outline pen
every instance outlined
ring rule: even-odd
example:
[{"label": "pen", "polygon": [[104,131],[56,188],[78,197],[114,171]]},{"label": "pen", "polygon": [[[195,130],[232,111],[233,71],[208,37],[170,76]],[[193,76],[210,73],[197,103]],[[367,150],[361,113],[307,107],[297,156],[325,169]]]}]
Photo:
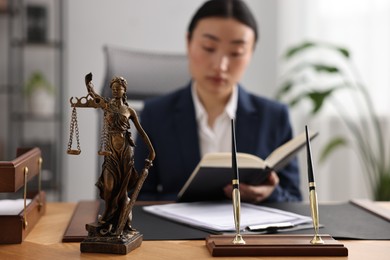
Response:
[{"label": "pen", "polygon": [[236,152],[235,128],[234,120],[235,119],[231,119],[231,123],[232,143],[232,162],[233,174],[232,183],[233,189],[232,194],[233,208],[235,225],[236,231],[236,235],[233,241],[233,244],[244,244],[246,243],[242,237],[240,233],[240,202],[239,181],[239,175],[237,163]]},{"label": "pen", "polygon": [[319,218],[318,209],[317,194],[315,188],[314,174],[312,161],[311,154],[311,148],[310,144],[309,131],[307,125],[305,126],[306,136],[307,160],[308,170],[309,194],[309,198],[310,202],[311,212],[315,234],[314,238],[310,241],[313,244],[323,244],[324,242],[319,235]]},{"label": "pen", "polygon": [[270,232],[275,232],[279,230],[292,228],[295,226],[290,222],[279,222],[281,223],[266,224],[252,225],[247,227],[246,229],[250,231],[266,231],[272,233]]},{"label": "pen", "polygon": [[[294,224],[290,222],[283,222],[279,223],[269,224],[265,224],[246,226],[245,230],[250,232],[271,233],[275,233],[279,232],[288,231],[286,232],[295,231],[309,229],[313,228],[313,226],[314,225],[305,223],[301,224]],[[320,224],[319,228],[324,226]]]}]

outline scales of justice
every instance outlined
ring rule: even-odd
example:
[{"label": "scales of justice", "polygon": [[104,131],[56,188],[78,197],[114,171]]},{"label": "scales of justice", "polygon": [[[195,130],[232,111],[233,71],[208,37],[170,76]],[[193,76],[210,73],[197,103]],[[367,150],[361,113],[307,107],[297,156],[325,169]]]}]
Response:
[{"label": "scales of justice", "polygon": [[[72,109],[69,140],[67,153],[73,155],[79,155],[81,151],[76,108],[94,108],[103,110],[103,126],[98,154],[104,157],[101,174],[96,184],[100,197],[105,203],[104,211],[95,223],[85,224],[89,235],[80,245],[81,252],[125,254],[140,246],[143,238],[142,234],[131,226],[132,218],[132,209],[155,157],[154,149],[147,135],[141,125],[134,109],[128,105],[126,96],[127,82],[123,77],[115,77],[111,80],[110,87],[113,93],[111,98],[103,97],[95,92],[92,82],[92,72],[84,76],[88,95],[78,98],[70,97],[70,104]],[[130,120],[132,122],[140,136],[149,148],[149,155],[145,160],[145,164],[140,175],[134,167],[134,149],[135,145],[130,130]],[[74,134],[77,142],[77,149],[72,149]]]}]

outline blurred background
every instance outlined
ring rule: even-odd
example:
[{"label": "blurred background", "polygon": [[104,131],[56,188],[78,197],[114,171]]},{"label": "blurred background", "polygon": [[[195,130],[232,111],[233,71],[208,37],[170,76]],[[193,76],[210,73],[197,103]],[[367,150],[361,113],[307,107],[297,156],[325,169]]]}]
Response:
[{"label": "blurred background", "polygon": [[[204,0],[142,0],[85,0],[81,1],[61,0],[0,0],[0,160],[12,160],[18,146],[39,146],[42,150],[44,158],[43,185],[51,201],[76,201],[96,198],[95,181],[100,173],[97,153],[100,133],[99,124],[100,111],[89,109],[78,109],[78,120],[82,153],[78,156],[67,156],[66,151],[69,137],[70,109],[69,100],[71,96],[85,96],[84,76],[91,71],[94,76],[93,81],[97,90],[102,92],[106,70],[104,46],[109,45],[144,52],[153,52],[173,54],[186,54],[185,41],[186,31],[190,18]],[[385,0],[290,0],[246,0],[256,17],[260,26],[260,39],[250,66],[242,81],[247,90],[274,99],[292,65],[284,57],[287,50],[304,42],[318,42],[333,46],[341,46],[349,52],[352,72],[347,76],[364,84],[372,101],[371,107],[375,109],[382,131],[387,134],[390,129],[390,2]],[[372,188],[367,183],[367,169],[363,166],[354,146],[339,149],[332,152],[324,163],[317,162],[322,147],[337,133],[349,138],[350,134],[344,123],[338,118],[338,108],[323,107],[322,111],[315,116],[310,115],[310,103],[303,103],[290,109],[295,134],[302,132],[306,123],[321,134],[312,143],[318,195],[320,201],[342,201],[358,198],[373,198]],[[355,99],[347,92],[341,94],[341,104],[351,113],[348,120],[367,120],[354,107]],[[306,153],[302,152],[299,157],[301,165],[302,189],[307,201]],[[317,51],[304,58],[327,62],[333,53]],[[385,134],[382,143],[388,152],[390,145],[389,138]],[[367,141],[376,137],[367,135]],[[152,73],[144,77],[153,77]],[[320,75],[316,80],[323,80]]]}]

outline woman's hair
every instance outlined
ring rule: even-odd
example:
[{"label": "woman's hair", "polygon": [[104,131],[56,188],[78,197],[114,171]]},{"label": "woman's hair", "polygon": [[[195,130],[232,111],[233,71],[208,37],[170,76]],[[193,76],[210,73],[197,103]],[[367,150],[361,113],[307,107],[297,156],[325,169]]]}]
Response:
[{"label": "woman's hair", "polygon": [[192,37],[192,34],[198,22],[202,19],[212,17],[232,18],[246,25],[254,31],[255,39],[256,44],[258,37],[258,32],[257,23],[252,13],[247,5],[241,0],[209,0],[202,5],[197,11],[193,17],[189,25],[188,30],[188,37],[189,41]]}]

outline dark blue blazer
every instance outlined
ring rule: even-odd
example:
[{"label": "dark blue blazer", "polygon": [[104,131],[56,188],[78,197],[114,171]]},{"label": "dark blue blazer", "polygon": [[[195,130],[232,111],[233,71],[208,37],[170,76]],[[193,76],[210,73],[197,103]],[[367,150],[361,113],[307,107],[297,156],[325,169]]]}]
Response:
[{"label": "dark blue blazer", "polygon": [[[183,88],[169,94],[146,101],[140,117],[142,126],[153,144],[156,154],[156,158],[139,195],[139,200],[176,200],[178,193],[200,160],[200,151],[194,105],[192,100],[190,84]],[[238,103],[236,115],[236,133],[237,151],[256,155],[264,159],[275,149],[293,137],[287,107],[279,103],[249,93],[239,86],[238,91]],[[283,170],[277,172],[281,182],[267,201],[294,201],[301,200],[301,194],[299,188],[299,174],[297,160],[293,159]],[[135,154],[135,165],[137,170],[141,171],[148,153],[147,149],[141,138],[137,138]]]}]

